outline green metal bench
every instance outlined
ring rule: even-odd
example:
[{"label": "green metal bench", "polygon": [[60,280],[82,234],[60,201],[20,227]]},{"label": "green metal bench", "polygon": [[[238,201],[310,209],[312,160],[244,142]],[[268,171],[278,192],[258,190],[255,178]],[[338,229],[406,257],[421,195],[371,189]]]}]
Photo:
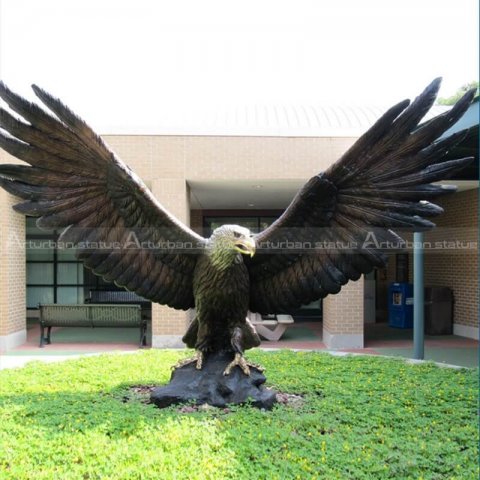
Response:
[{"label": "green metal bench", "polygon": [[[40,304],[39,309],[40,315],[39,319],[41,331],[40,334],[40,347],[51,343],[51,331],[52,327],[119,327],[123,328],[132,327],[138,327],[140,330],[140,347],[146,346],[146,340],[147,320],[142,318],[140,305],[93,304],[71,304],[67,305],[53,304]],[[47,329],[47,336],[45,336],[45,329]]]}]

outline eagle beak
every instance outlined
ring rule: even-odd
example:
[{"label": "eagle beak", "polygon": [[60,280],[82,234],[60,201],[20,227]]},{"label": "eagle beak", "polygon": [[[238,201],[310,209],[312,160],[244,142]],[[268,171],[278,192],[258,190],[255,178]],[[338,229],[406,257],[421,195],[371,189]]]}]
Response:
[{"label": "eagle beak", "polygon": [[236,250],[242,254],[250,255],[250,257],[253,257],[255,253],[256,248],[254,239],[250,237],[246,237],[237,241],[234,246],[235,250]]}]

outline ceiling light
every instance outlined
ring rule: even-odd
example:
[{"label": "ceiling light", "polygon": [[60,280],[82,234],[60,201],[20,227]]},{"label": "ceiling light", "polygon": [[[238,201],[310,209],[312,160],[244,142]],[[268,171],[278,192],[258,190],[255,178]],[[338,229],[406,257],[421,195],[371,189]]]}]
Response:
[{"label": "ceiling light", "polygon": [[263,185],[259,184],[255,184],[257,185],[252,185],[252,188],[256,189],[260,189],[263,188]]},{"label": "ceiling light", "polygon": [[253,207],[256,205],[253,203],[248,203],[248,205],[247,203],[248,207]]}]

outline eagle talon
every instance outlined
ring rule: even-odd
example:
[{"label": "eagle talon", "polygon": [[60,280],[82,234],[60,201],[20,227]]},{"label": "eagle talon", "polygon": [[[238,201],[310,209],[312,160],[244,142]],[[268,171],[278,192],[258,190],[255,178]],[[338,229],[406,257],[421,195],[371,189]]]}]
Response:
[{"label": "eagle talon", "polygon": [[194,357],[189,358],[178,361],[173,367],[172,365],[172,370],[174,370],[185,366],[194,363],[196,363],[196,369],[198,370],[202,369],[203,363],[203,352],[197,350]]},{"label": "eagle talon", "polygon": [[245,359],[240,353],[236,353],[234,359],[227,366],[223,373],[226,376],[230,374],[232,369],[236,366],[240,367],[244,374],[248,376],[250,375],[250,370],[249,365]]},{"label": "eagle talon", "polygon": [[252,363],[248,363],[249,366],[253,367],[262,373],[266,371],[265,367],[261,366],[262,365]]},{"label": "eagle talon", "polygon": [[203,352],[199,350],[197,350],[196,355],[196,368],[197,370],[201,370],[203,365],[203,361],[204,357],[203,356]]}]

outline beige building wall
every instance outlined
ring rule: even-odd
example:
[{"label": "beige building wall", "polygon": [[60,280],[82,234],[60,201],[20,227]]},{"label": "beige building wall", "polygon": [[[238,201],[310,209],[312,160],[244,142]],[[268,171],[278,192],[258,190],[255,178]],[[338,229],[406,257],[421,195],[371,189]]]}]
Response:
[{"label": "beige building wall", "polygon": [[[307,179],[324,170],[340,157],[354,142],[357,138],[305,137],[248,137],[204,136],[119,136],[104,136],[106,141],[135,172],[143,178],[163,205],[182,219],[186,219],[184,209],[189,206],[181,200],[186,182],[198,180],[222,180]],[[326,324],[330,329],[325,330],[324,340],[328,348],[361,348],[363,344],[363,280],[344,288],[340,294],[331,297],[331,322]],[[176,346],[187,321],[184,314],[155,304],[152,311],[153,346]],[[179,196],[172,192],[165,197],[158,185],[164,185],[161,179],[178,180]],[[192,217],[192,226],[197,231],[202,228],[200,215],[197,211]],[[330,313],[323,317],[328,321]]]},{"label": "beige building wall", "polygon": [[278,179],[307,178],[324,170],[341,156],[354,142],[356,138],[303,137],[185,137],[185,164],[187,180]]},{"label": "beige building wall", "polygon": [[[432,219],[437,227],[424,235],[424,240],[427,247],[424,253],[424,286],[445,286],[452,289],[454,300],[453,316],[454,328],[454,334],[478,339],[479,335],[478,248],[478,189],[473,189],[459,192],[434,201],[444,208],[444,213],[438,217]],[[395,280],[395,257],[391,256],[387,272],[387,284]],[[409,250],[409,281],[413,283],[413,252]],[[407,240],[413,240],[412,235],[404,236]],[[455,244],[457,248],[450,248]]]},{"label": "beige building wall", "polygon": [[[15,212],[12,207],[19,200],[0,188],[0,353],[22,344],[26,341],[26,291],[25,258],[26,252],[24,243],[25,239],[25,220],[24,216]],[[0,153],[0,163],[17,163],[9,155]]]},{"label": "beige building wall", "polygon": [[[456,193],[437,201],[445,210],[443,215],[434,220],[438,227],[424,236],[426,241],[442,243],[442,250],[434,253],[425,252],[425,286],[448,286],[453,290],[454,302],[454,334],[478,338],[479,321],[478,260],[478,190],[474,189]],[[446,242],[445,249],[442,242]],[[455,249],[451,248],[458,243]]]},{"label": "beige building wall", "polygon": [[[183,221],[190,222],[197,232],[201,227],[201,215],[193,211],[191,221],[188,188],[189,181],[216,180],[306,179],[330,166],[354,143],[356,137],[274,137],[107,135],[103,138],[133,170],[143,179],[163,205]],[[5,255],[3,249],[0,267],[0,347],[20,339],[25,331],[25,250]],[[363,342],[363,281],[347,284],[339,295],[327,297],[324,308],[325,341],[330,348],[351,348]],[[431,263],[426,274],[453,284],[456,296],[456,322],[466,328],[474,328],[478,323],[475,312],[478,304],[476,257],[469,255],[457,260],[456,274],[447,273],[447,266],[454,261],[444,256],[445,260]],[[186,326],[189,314],[154,305],[152,313],[154,346],[176,345]],[[446,223],[455,222],[460,226],[466,224],[476,227],[476,202],[467,191],[464,197],[452,197],[444,203],[448,214],[441,220]],[[24,218],[11,210],[12,196],[0,191],[0,220],[2,249],[6,239],[13,234],[24,239]],[[0,150],[0,163],[19,162]],[[455,199],[466,198],[462,204],[455,206]]]},{"label": "beige building wall", "polygon": [[182,178],[188,181],[199,180],[266,179],[278,179],[307,178],[324,170],[341,156],[356,141],[354,137],[337,138],[327,137],[242,137],[200,136],[106,135],[104,139],[133,170],[147,183],[157,178]]},{"label": "beige building wall", "polygon": [[363,276],[357,282],[350,281],[344,286],[339,294],[327,296],[323,301],[323,341],[328,348],[333,349],[354,349],[363,348],[364,344],[364,280]]},{"label": "beige building wall", "polygon": [[[152,303],[152,347],[174,347],[178,348],[183,346],[181,339],[187,327],[189,318],[188,312],[167,307],[156,303]],[[154,179],[152,182],[152,191],[155,196],[166,209],[189,226],[190,220],[189,216],[190,212],[189,189],[184,179],[178,178],[168,178],[164,179]]]}]

